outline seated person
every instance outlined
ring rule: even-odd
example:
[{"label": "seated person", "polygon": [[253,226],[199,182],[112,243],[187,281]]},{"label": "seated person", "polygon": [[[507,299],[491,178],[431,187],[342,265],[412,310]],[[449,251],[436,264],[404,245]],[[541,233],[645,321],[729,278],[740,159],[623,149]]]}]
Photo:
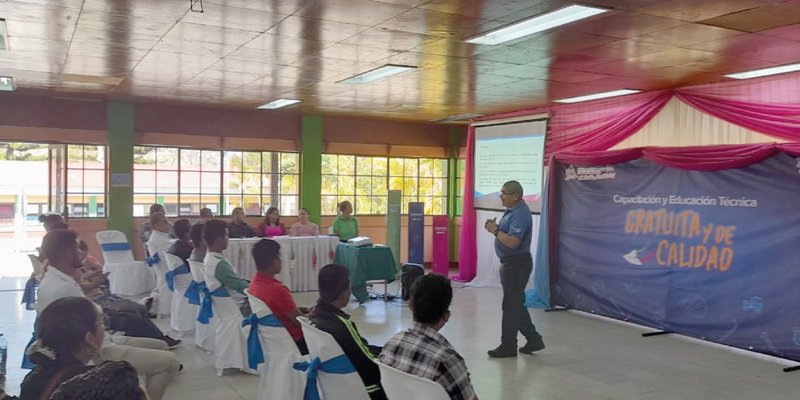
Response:
[{"label": "seated person", "polygon": [[298,216],[298,221],[291,226],[290,231],[290,236],[319,236],[319,229],[318,225],[314,223],[309,221],[309,214],[307,208],[300,208]]},{"label": "seated person", "polygon": [[[163,213],[153,213],[150,219],[150,224],[151,230],[150,237],[146,244],[147,251],[150,257],[158,257],[159,263],[151,265],[156,273],[156,286],[145,300],[149,310],[163,310],[168,309],[158,305],[158,301],[163,298],[159,294],[169,291],[166,281],[166,261],[162,259],[161,252],[167,252],[172,245],[172,237],[170,234],[172,227]],[[148,265],[153,261],[147,261]],[[165,298],[169,301],[169,296]]]},{"label": "seated person", "polygon": [[286,328],[296,343],[301,354],[309,354],[303,335],[301,326],[296,317],[307,313],[307,309],[298,309],[288,288],[275,278],[275,274],[281,273],[282,263],[279,255],[280,245],[272,239],[262,239],[253,246],[252,253],[257,269],[249,288],[249,293],[263,301],[267,305]]},{"label": "seated person", "polygon": [[234,271],[229,261],[222,253],[228,246],[228,239],[227,222],[217,219],[213,219],[204,223],[203,234],[204,241],[207,245],[207,252],[204,260],[205,268],[205,272],[214,271],[213,276],[227,291],[243,294],[245,289],[249,286],[250,282],[248,280],[238,277]]},{"label": "seated person", "polygon": [[464,360],[453,347],[438,331],[448,322],[450,315],[449,307],[452,300],[452,288],[450,282],[446,277],[435,274],[429,274],[418,279],[413,286],[409,307],[413,314],[414,321],[411,327],[398,333],[387,341],[380,355],[380,361],[399,370],[437,382],[443,386],[452,399],[463,400],[478,399],[474,392]]},{"label": "seated person", "polygon": [[[140,374],[146,376],[146,390],[152,400],[161,400],[167,387],[179,370],[180,364],[175,356],[168,351],[168,344],[164,341],[151,338],[122,336],[107,337],[102,347],[100,355],[94,361],[116,361],[125,360],[130,362]],[[79,236],[72,230],[56,230],[46,234],[42,242],[42,251],[51,263],[40,284],[38,310],[42,313],[52,302],[65,297],[86,297],[75,278],[78,269],[82,268],[82,255],[79,248]]]},{"label": "seated person", "polygon": [[[139,238],[142,244],[146,244],[150,237],[152,230],[151,224],[149,219],[141,224],[139,231]],[[159,204],[152,204],[149,209],[148,219],[154,214],[159,213],[166,215],[166,212],[163,205]],[[171,228],[170,231],[171,234]]]},{"label": "seated person", "polygon": [[92,368],[87,365],[100,353],[105,335],[104,317],[100,308],[85,297],[62,297],[51,302],[40,312],[36,322],[36,330],[38,338],[28,349],[31,360],[37,366],[24,378],[21,388],[20,399],[48,399],[61,383]]},{"label": "seated person", "polygon": [[200,209],[199,215],[200,217],[200,221],[206,222],[212,220],[214,217],[213,211],[209,208],[205,207]]},{"label": "seated person", "polygon": [[245,221],[245,214],[244,209],[240,207],[235,207],[231,213],[232,221],[228,224],[229,234],[229,238],[251,238],[257,236],[255,232]]},{"label": "seated person", "polygon": [[257,231],[258,236],[267,237],[267,238],[285,235],[286,231],[285,226],[280,221],[280,217],[278,209],[275,207],[269,207],[263,222],[258,226]]},{"label": "seated person", "polygon": [[312,310],[309,317],[318,328],[332,335],[337,342],[342,348],[345,354],[355,367],[364,384],[371,399],[387,399],[380,384],[380,374],[378,366],[373,362],[374,358],[380,354],[382,348],[375,346],[370,346],[364,338],[360,336],[354,323],[350,321],[350,316],[341,310],[349,303],[351,294],[350,289],[349,272],[347,268],[341,265],[328,264],[319,271],[318,281],[319,285],[319,299],[316,306]]},{"label": "seated person", "polygon": [[340,213],[333,222],[333,230],[334,236],[339,236],[341,241],[346,241],[355,237],[359,236],[359,224],[357,219],[351,215],[353,211],[353,207],[349,201],[345,200],[339,204],[339,209]]},{"label": "seated person", "polygon": [[76,376],[62,383],[49,400],[71,400],[75,399],[88,400],[149,400],[140,385],[136,370],[126,360],[116,362],[106,362],[82,374]]},{"label": "seated person", "polygon": [[185,263],[191,256],[193,248],[190,236],[191,223],[186,219],[181,219],[176,221],[173,227],[174,233],[177,239],[171,246],[167,252],[179,257]]},{"label": "seated person", "polygon": [[203,233],[204,223],[198,223],[193,225],[192,226],[190,232],[190,238],[192,242],[193,248],[190,258],[190,260],[195,261],[202,263],[204,262],[205,256],[207,251],[207,247],[203,238]]}]

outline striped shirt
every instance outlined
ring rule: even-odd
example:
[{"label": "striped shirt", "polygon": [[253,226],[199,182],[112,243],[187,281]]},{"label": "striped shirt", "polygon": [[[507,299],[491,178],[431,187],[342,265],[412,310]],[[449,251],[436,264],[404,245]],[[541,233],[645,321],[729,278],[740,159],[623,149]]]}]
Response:
[{"label": "striped shirt", "polygon": [[452,399],[461,400],[472,400],[477,398],[472,387],[464,359],[460,356],[449,342],[436,330],[426,325],[414,322],[409,329],[398,333],[386,343],[380,355],[380,361],[399,370],[437,382],[443,386]]}]

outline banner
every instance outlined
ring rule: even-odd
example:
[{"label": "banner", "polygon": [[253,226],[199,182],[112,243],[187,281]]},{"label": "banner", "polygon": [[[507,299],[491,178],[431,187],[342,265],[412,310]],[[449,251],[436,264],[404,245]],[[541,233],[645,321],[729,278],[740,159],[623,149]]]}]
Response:
[{"label": "banner", "polygon": [[424,239],[424,213],[425,203],[421,202],[408,202],[408,262],[421,265],[424,265],[425,240]]},{"label": "banner", "polygon": [[388,194],[387,215],[386,213],[387,245],[391,248],[395,261],[395,265],[400,266],[401,240],[401,205],[402,191],[398,190],[389,190]]},{"label": "banner", "polygon": [[445,276],[449,276],[450,260],[450,240],[449,236],[450,222],[449,216],[444,215],[433,216],[432,260],[432,272]]},{"label": "banner", "polygon": [[557,209],[557,252],[551,253],[552,299],[554,303],[656,328],[789,359],[800,360],[800,191],[800,158],[784,153],[777,154],[740,168],[711,171],[695,171],[665,167],[643,158],[616,164],[592,166],[555,163]]}]

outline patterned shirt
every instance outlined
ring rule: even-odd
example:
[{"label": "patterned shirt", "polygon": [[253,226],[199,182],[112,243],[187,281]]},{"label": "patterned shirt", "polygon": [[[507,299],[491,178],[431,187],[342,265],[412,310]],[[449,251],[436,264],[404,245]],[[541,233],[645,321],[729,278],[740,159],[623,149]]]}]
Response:
[{"label": "patterned shirt", "polygon": [[443,386],[452,399],[461,400],[473,400],[477,398],[472,387],[464,359],[460,356],[449,342],[433,328],[419,323],[415,322],[408,330],[400,332],[390,339],[385,345],[380,355],[380,361],[399,370],[437,382]]}]

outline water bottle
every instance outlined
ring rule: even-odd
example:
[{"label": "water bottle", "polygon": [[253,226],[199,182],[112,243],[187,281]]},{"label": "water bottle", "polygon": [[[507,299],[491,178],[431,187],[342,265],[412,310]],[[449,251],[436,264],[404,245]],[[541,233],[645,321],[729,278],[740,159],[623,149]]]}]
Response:
[{"label": "water bottle", "polygon": [[0,335],[0,382],[5,381],[7,370],[7,362],[8,342],[1,332]]}]

